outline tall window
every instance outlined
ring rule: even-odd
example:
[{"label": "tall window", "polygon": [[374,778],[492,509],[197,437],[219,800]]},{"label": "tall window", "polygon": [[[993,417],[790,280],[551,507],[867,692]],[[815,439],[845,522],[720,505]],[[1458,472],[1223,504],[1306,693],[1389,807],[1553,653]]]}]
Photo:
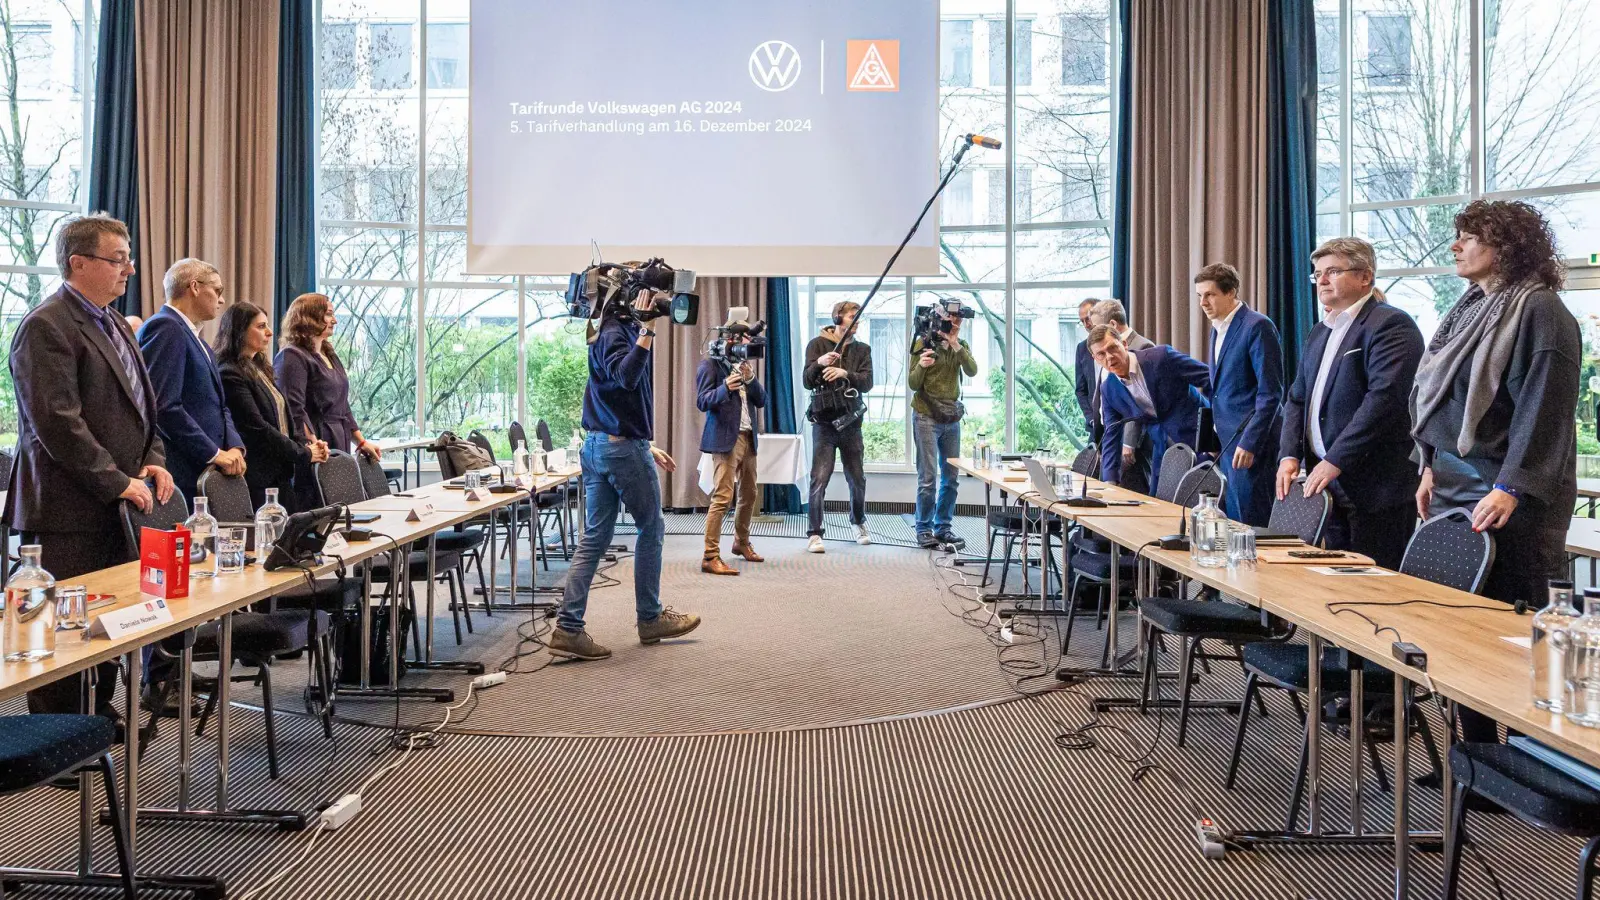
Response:
[{"label": "tall window", "polygon": [[0,0],[0,199],[6,202],[0,209],[0,448],[14,445],[17,425],[14,391],[5,357],[19,318],[53,291],[61,280],[52,251],[57,230],[66,218],[85,211],[87,189],[81,174],[87,170],[91,119],[84,114],[91,99],[82,88],[93,83],[96,0]]},{"label": "tall window", "polygon": [[941,24],[941,84],[947,87],[970,87],[972,83],[973,23],[971,19],[944,20]]},{"label": "tall window", "polygon": [[1600,26],[1600,3],[1595,0],[1359,0],[1315,0],[1318,23],[1318,237],[1350,232],[1372,240],[1379,255],[1379,283],[1392,301],[1411,312],[1427,336],[1464,292],[1449,252],[1455,213],[1474,198],[1523,200],[1538,207],[1551,221],[1569,268],[1566,301],[1584,327],[1585,355],[1579,406],[1581,456],[1600,456],[1594,430],[1596,360],[1600,346],[1600,280],[1586,262],[1600,248],[1600,118],[1592,112],[1600,102],[1600,61],[1584,41]]},{"label": "tall window", "polygon": [[1108,43],[1106,39],[1107,16],[1070,12],[1061,18],[1061,84],[1071,87],[1095,87],[1105,84],[1108,56]]}]

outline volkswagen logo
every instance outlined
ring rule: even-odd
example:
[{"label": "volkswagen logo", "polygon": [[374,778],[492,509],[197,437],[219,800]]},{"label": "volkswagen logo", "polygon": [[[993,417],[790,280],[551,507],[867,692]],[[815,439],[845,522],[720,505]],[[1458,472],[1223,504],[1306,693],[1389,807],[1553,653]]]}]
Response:
[{"label": "volkswagen logo", "polygon": [[749,56],[749,73],[755,84],[762,89],[771,92],[786,91],[798,81],[802,66],[800,55],[796,49],[784,41],[772,40],[760,44]]}]

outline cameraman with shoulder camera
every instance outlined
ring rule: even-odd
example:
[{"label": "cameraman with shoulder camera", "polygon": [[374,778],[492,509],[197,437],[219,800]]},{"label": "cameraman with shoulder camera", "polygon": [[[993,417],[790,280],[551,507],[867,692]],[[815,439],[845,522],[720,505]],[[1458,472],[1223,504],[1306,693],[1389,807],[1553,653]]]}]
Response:
[{"label": "cameraman with shoulder camera", "polygon": [[757,499],[757,411],[766,405],[766,390],[756,378],[753,361],[736,351],[739,346],[750,348],[750,331],[729,329],[718,345],[723,349],[698,365],[696,407],[707,415],[699,451],[713,455],[715,483],[706,520],[703,574],[737,575],[741,572],[725,563],[720,555],[721,527],[737,486],[738,497],[732,553],[751,562],[765,561],[751,547],[749,530]]},{"label": "cameraman with shoulder camera", "polygon": [[855,323],[861,308],[857,302],[844,300],[833,305],[833,323],[808,344],[803,379],[804,387],[813,392],[806,418],[813,423],[813,456],[808,503],[809,525],[808,552],[824,554],[823,528],[825,495],[833,472],[836,452],[842,457],[850,498],[850,520],[860,544],[870,544],[870,536],[865,523],[865,500],[864,441],[862,427],[865,409],[864,394],[874,386],[871,347],[855,339]]},{"label": "cameraman with shoulder camera", "polygon": [[621,296],[602,306],[598,326],[590,325],[588,354],[589,378],[584,393],[582,424],[588,435],[580,454],[587,500],[585,530],[574,552],[555,629],[547,644],[552,657],[582,660],[609,658],[611,651],[595,642],[583,628],[588,595],[597,566],[611,543],[620,506],[625,504],[638,529],[634,566],[637,624],[640,642],[647,645],[692,632],[700,623],[700,617],[662,608],[659,595],[664,525],[657,466],[671,473],[677,467],[669,455],[650,444],[653,437],[652,340],[656,333],[647,320],[659,315],[659,291],[640,287],[630,307]]},{"label": "cameraman with shoulder camera", "polygon": [[957,497],[957,470],[946,461],[960,454],[960,423],[965,411],[959,399],[962,376],[973,377],[978,373],[977,364],[966,341],[960,339],[961,318],[969,313],[953,316],[942,302],[924,316],[910,350],[911,362],[908,383],[914,393],[912,400],[917,476],[916,526],[918,546],[930,550],[943,546],[963,547],[965,543],[950,530]]}]

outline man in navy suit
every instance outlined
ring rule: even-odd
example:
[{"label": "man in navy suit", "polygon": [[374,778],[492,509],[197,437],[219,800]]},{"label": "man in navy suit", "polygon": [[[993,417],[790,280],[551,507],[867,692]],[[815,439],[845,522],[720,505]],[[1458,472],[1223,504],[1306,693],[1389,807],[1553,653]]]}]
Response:
[{"label": "man in navy suit", "polygon": [[[753,363],[747,360],[734,365],[728,360],[705,359],[697,369],[697,408],[707,415],[699,450],[713,455],[715,482],[706,519],[705,550],[701,571],[709,574],[738,575],[740,571],[726,564],[720,556],[721,527],[737,486],[738,504],[735,516],[735,538],[731,552],[751,562],[763,562],[763,558],[752,549],[749,532],[757,496],[756,468],[758,411],[766,406],[766,390],[756,378]],[[749,345],[749,336],[730,333],[727,339],[731,344]]]},{"label": "man in navy suit", "polygon": [[1113,324],[1093,328],[1087,340],[1096,362],[1110,373],[1101,388],[1101,412],[1104,429],[1101,441],[1101,479],[1117,484],[1124,464],[1123,424],[1136,421],[1144,426],[1140,446],[1133,448],[1136,461],[1149,460],[1152,493],[1155,489],[1162,457],[1169,446],[1177,442],[1193,443],[1198,426],[1201,395],[1210,388],[1210,367],[1166,345],[1130,352]]},{"label": "man in navy suit", "polygon": [[1240,281],[1238,270],[1223,262],[1203,267],[1193,280],[1200,306],[1211,323],[1211,405],[1215,429],[1221,444],[1217,462],[1226,480],[1225,510],[1230,519],[1256,526],[1265,526],[1270,518],[1272,502],[1272,475],[1269,462],[1280,433],[1279,407],[1283,392],[1282,356],[1278,333],[1268,317],[1241,304],[1238,294]]},{"label": "man in navy suit", "polygon": [[226,401],[220,372],[213,351],[201,335],[201,326],[219,316],[225,304],[221,277],[215,267],[200,260],[187,258],[174,263],[163,278],[167,303],[144,323],[137,334],[157,399],[157,428],[166,447],[168,467],[179,490],[192,504],[200,475],[209,464],[229,475],[242,475],[245,470],[243,443],[236,431]]},{"label": "man in navy suit", "polygon": [[[1083,416],[1087,433],[1091,442],[1099,442],[1099,409],[1095,401],[1098,395],[1097,370],[1086,338],[1078,343],[1076,348],[1074,370],[1074,390],[1076,399]],[[1098,300],[1093,297],[1080,302],[1079,313],[1080,328],[1091,329],[1090,312]]]},{"label": "man in navy suit", "polygon": [[1415,524],[1414,496],[1419,482],[1418,466],[1409,459],[1413,448],[1408,400],[1425,346],[1419,328],[1406,312],[1385,302],[1375,287],[1375,255],[1371,244],[1353,237],[1327,240],[1312,256],[1318,296],[1326,314],[1311,332],[1284,407],[1276,494],[1284,498],[1305,466],[1311,467],[1302,489],[1309,496],[1327,490],[1334,499],[1325,537],[1328,547],[1363,553],[1385,568],[1398,569]]}]

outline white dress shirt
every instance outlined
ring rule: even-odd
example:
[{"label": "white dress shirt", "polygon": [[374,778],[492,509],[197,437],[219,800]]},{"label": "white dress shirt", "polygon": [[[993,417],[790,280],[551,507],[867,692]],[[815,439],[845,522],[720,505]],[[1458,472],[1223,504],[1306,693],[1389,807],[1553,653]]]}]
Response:
[{"label": "white dress shirt", "polygon": [[753,426],[750,415],[750,409],[745,387],[741,386],[738,392],[740,403],[741,417],[740,432],[753,432]]},{"label": "white dress shirt", "polygon": [[1331,331],[1325,345],[1309,401],[1309,442],[1314,453],[1320,458],[1325,457],[1327,449],[1320,423],[1320,414],[1332,367],[1338,358],[1340,347],[1352,324],[1373,294],[1369,293],[1363,298],[1337,314],[1326,314],[1323,322]]},{"label": "white dress shirt", "polygon": [[1148,386],[1139,366],[1137,357],[1130,353],[1130,365],[1129,374],[1121,380],[1127,388],[1138,406],[1144,413],[1152,418],[1156,417],[1156,412]]},{"label": "white dress shirt", "polygon": [[1224,344],[1230,325],[1242,306],[1242,303],[1236,302],[1232,311],[1219,322],[1214,322],[1213,327],[1215,334],[1212,359],[1213,370],[1222,356]]}]

